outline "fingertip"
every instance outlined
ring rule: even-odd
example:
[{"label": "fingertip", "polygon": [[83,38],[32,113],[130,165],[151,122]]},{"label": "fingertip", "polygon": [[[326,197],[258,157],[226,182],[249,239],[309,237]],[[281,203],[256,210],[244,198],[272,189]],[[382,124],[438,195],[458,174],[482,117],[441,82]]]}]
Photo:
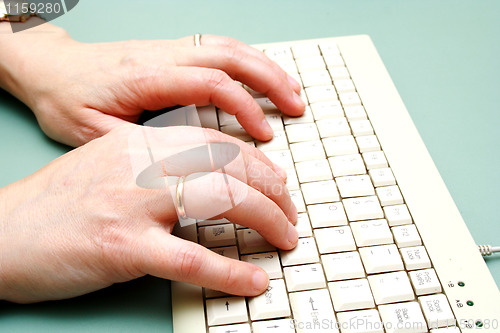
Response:
[{"label": "fingertip", "polygon": [[298,242],[298,233],[295,227],[292,223],[289,222],[288,224],[288,228],[287,235],[289,244],[290,242],[291,247],[288,249],[285,250],[294,249]]},{"label": "fingertip", "polygon": [[286,183],[287,178],[287,174],[286,171],[277,164],[275,163],[273,163],[273,168],[277,175],[281,178],[284,183]]},{"label": "fingertip", "polygon": [[268,141],[272,139],[274,134],[274,133],[271,127],[266,119],[264,118],[261,123],[260,130],[261,128],[262,134],[262,141]]},{"label": "fingertip", "polygon": [[261,294],[268,288],[269,284],[269,279],[268,275],[263,269],[259,268],[257,268],[254,273],[252,277],[252,286],[254,290],[255,295],[259,295]]}]

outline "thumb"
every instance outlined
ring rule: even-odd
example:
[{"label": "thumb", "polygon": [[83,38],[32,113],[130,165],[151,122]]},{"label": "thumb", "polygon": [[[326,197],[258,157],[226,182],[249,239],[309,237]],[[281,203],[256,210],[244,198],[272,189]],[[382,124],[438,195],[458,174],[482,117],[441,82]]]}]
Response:
[{"label": "thumb", "polygon": [[139,267],[144,273],[168,279],[186,282],[235,295],[246,296],[255,296],[261,294],[267,289],[269,281],[267,273],[259,267],[248,263],[239,261],[222,256],[198,244],[175,237],[159,227],[150,229],[145,233],[140,241],[141,252],[137,258]]}]

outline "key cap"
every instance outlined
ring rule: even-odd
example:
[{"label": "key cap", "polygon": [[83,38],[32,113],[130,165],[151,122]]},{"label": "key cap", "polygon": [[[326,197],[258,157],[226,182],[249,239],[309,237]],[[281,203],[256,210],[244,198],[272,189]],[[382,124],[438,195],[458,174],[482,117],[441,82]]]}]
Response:
[{"label": "key cap", "polygon": [[334,203],[319,204],[313,205],[309,205],[308,208],[311,224],[313,228],[329,227],[347,225],[347,219],[342,203],[338,202],[332,202]]},{"label": "key cap", "polygon": [[344,312],[337,313],[339,325],[342,329],[342,333],[384,333],[383,326],[378,311],[374,309],[368,310],[363,310]]},{"label": "key cap", "polygon": [[283,115],[283,121],[285,125],[308,123],[314,122],[314,118],[310,107],[306,106],[304,113],[301,116],[297,117],[292,117],[285,115]]},{"label": "key cap", "polygon": [[242,230],[237,230],[237,234],[240,252],[241,254],[245,254],[263,252],[272,251],[276,248],[270,244],[256,231],[252,229],[240,229]]},{"label": "key cap", "polygon": [[256,147],[260,150],[264,152],[269,151],[283,150],[287,150],[288,148],[288,143],[286,135],[284,131],[274,131],[273,138],[269,141],[265,142],[261,141],[256,141]]},{"label": "key cap", "polygon": [[334,177],[338,177],[352,175],[365,174],[366,172],[365,166],[362,160],[361,155],[357,154],[351,155],[337,156],[329,158],[328,157]]},{"label": "key cap", "polygon": [[414,296],[410,282],[406,273],[401,271],[395,272],[373,275],[368,276],[368,280],[376,303],[377,305],[397,302],[413,300]]},{"label": "key cap", "polygon": [[442,291],[440,283],[438,278],[433,268],[428,269],[413,271],[409,272],[410,279],[413,286],[415,290],[416,295],[418,296],[427,294],[438,293]]},{"label": "key cap", "polygon": [[[339,93],[339,99],[341,102],[343,106],[346,113],[347,114],[346,106],[356,106],[361,104],[361,101],[357,92],[345,92],[343,93]],[[348,118],[351,120],[349,117]]]},{"label": "key cap", "polygon": [[235,116],[227,113],[222,110],[218,109],[217,112],[220,126],[235,125],[239,125],[239,124]]},{"label": "key cap", "polygon": [[355,221],[372,219],[381,218],[383,217],[383,212],[377,197],[373,196],[368,196],[364,197],[360,197],[344,199],[342,201],[349,221]]},{"label": "key cap", "polygon": [[309,218],[307,213],[299,213],[298,216],[297,222],[295,226],[296,229],[298,233],[299,237],[311,237],[312,235],[312,228],[310,223]]},{"label": "key cap", "polygon": [[366,152],[362,154],[364,160],[368,170],[374,169],[377,168],[386,168],[388,167],[388,163],[384,153],[381,151],[376,151],[372,152]]},{"label": "key cap", "polygon": [[317,121],[316,125],[317,125],[319,133],[321,138],[324,138],[340,136],[346,136],[351,134],[350,129],[347,121],[345,117],[341,117],[337,118],[327,119]]},{"label": "key cap", "polygon": [[392,243],[393,239],[392,234],[385,219],[378,219],[376,220],[363,221],[357,222],[349,223],[358,246],[359,247]]},{"label": "key cap", "polygon": [[351,155],[358,153],[358,147],[354,138],[352,135],[348,135],[344,136],[330,137],[322,139],[325,149],[327,156]]},{"label": "key cap", "polygon": [[358,146],[361,153],[369,152],[378,151],[381,149],[378,141],[375,135],[366,135],[364,136],[360,136],[356,137],[356,141]]},{"label": "key cap", "polygon": [[427,332],[427,326],[418,302],[403,302],[405,303],[399,303],[378,306],[382,321],[385,323],[386,333],[423,333]]},{"label": "key cap", "polygon": [[281,261],[283,266],[290,266],[304,264],[315,263],[319,261],[319,258],[315,242],[313,238],[299,238],[297,245],[294,249],[290,250],[280,250],[281,257]]},{"label": "key cap", "polygon": [[416,228],[414,224],[399,226],[391,228],[392,232],[394,236],[395,242],[399,248],[413,246],[417,246],[422,244],[421,239]]},{"label": "key cap", "polygon": [[205,226],[221,224],[226,224],[231,223],[230,221],[225,218],[221,218],[223,219],[207,220],[197,220],[197,225],[198,227]]},{"label": "key cap", "polygon": [[386,206],[393,205],[403,204],[404,201],[401,193],[398,186],[397,185],[393,185],[391,186],[377,187],[376,192],[382,206]]},{"label": "key cap", "polygon": [[412,247],[403,248],[400,250],[406,269],[409,270],[428,268],[432,265],[425,249],[423,246],[416,246]]},{"label": "key cap", "polygon": [[358,196],[365,196],[374,195],[375,191],[368,175],[359,175],[357,176],[353,176],[337,177],[336,182],[340,193],[343,198],[353,197]]},{"label": "key cap", "polygon": [[178,223],[174,226],[172,233],[172,234],[177,236],[177,237],[197,243],[198,241],[198,233],[197,226],[195,223],[182,226]]},{"label": "key cap", "polygon": [[[318,333],[340,333],[335,324],[336,320],[331,301],[328,291],[325,289],[316,289],[318,290],[304,291],[289,294],[294,319],[295,327],[298,333],[309,333],[313,332]],[[324,323],[331,323],[331,325],[324,325]]]},{"label": "key cap", "polygon": [[279,60],[286,59],[290,61],[293,61],[293,55],[290,48],[288,47],[273,47],[264,50],[264,54],[273,60]]},{"label": "key cap", "polygon": [[335,98],[327,101],[314,102],[310,104],[310,108],[314,117],[315,121],[321,120],[337,118],[344,117],[344,112],[340,103],[340,101]]},{"label": "key cap", "polygon": [[295,169],[289,168],[291,169],[285,169],[285,171],[287,175],[286,185],[289,191],[299,190],[301,188],[300,187],[297,175]]},{"label": "key cap", "polygon": [[243,323],[245,324],[228,325],[212,327],[209,328],[209,333],[229,333],[227,332],[234,333],[251,333],[250,325],[247,323]]},{"label": "key cap", "polygon": [[217,113],[216,109],[214,105],[207,105],[209,106],[197,107],[198,114],[200,121],[202,127],[207,128],[211,128],[219,131],[219,127]]},{"label": "key cap", "polygon": [[346,67],[344,66],[336,66],[334,67],[329,67],[328,70],[332,79],[335,80],[345,79],[349,79],[350,77],[350,75]]},{"label": "key cap", "polygon": [[281,116],[280,113],[268,113],[270,114],[265,114],[265,117],[270,126],[273,130],[274,131],[283,131],[284,129],[283,121]]},{"label": "key cap", "polygon": [[251,320],[258,320],[276,318],[289,316],[291,313],[284,281],[280,278],[275,280],[270,280],[267,290],[262,294],[258,296],[249,298],[248,304]]},{"label": "key cap", "polygon": [[452,326],[456,326],[456,321],[447,299],[444,294],[437,294],[435,295],[422,296],[418,298],[418,299],[421,306],[429,328],[435,328]]},{"label": "key cap", "polygon": [[345,64],[343,58],[338,54],[334,54],[330,55],[324,55],[323,57],[325,62],[327,66],[327,68],[340,66],[341,67],[345,67]]},{"label": "key cap", "polygon": [[308,100],[310,104],[318,102],[327,101],[333,101],[338,100],[337,93],[333,85],[324,85],[322,86],[314,86],[305,88],[305,92],[307,96]]},{"label": "key cap", "polygon": [[304,88],[305,87],[307,87],[321,85],[327,85],[332,84],[332,81],[328,71],[325,69],[326,70],[309,71],[300,73]]},{"label": "key cap", "polygon": [[302,183],[333,179],[329,163],[325,158],[320,160],[316,160],[299,162],[295,164],[296,169],[299,181]]},{"label": "key cap", "polygon": [[387,206],[383,208],[386,218],[390,226],[394,226],[401,225],[410,224],[412,223],[412,219],[406,205],[402,203],[402,205]]},{"label": "key cap", "polygon": [[248,255],[243,255],[241,258],[242,261],[248,262],[256,265],[260,267],[265,270],[268,275],[270,279],[282,278],[282,272],[278,254],[277,252],[268,252],[264,253],[260,253]]},{"label": "key cap", "polygon": [[326,68],[326,66],[321,56],[312,56],[308,57],[304,57],[297,59],[296,58],[296,63],[299,73],[301,73],[309,71],[321,70]]},{"label": "key cap", "polygon": [[256,98],[254,99],[261,108],[264,113],[279,113],[279,111],[275,104],[268,98],[267,97],[264,97],[260,98]]},{"label": "key cap", "polygon": [[344,111],[347,118],[349,122],[358,120],[362,120],[367,119],[367,115],[365,110],[363,106],[359,105],[347,105],[349,106],[344,105]]},{"label": "key cap", "polygon": [[[339,93],[350,92],[355,92],[356,90],[352,80],[348,78],[344,78],[346,79],[335,79],[334,81],[334,85],[336,89]],[[331,67],[333,66],[328,66],[328,62],[327,64],[327,67]]]},{"label": "key cap", "polygon": [[390,168],[383,168],[379,169],[371,169],[369,170],[369,174],[375,187],[393,185],[397,184],[396,183],[394,176]]},{"label": "key cap", "polygon": [[353,135],[357,137],[358,136],[374,135],[373,129],[369,120],[365,119],[362,120],[359,120],[351,121],[350,124],[352,131]]},{"label": "key cap", "polygon": [[[254,98],[264,98],[267,96],[261,92],[255,90],[246,85],[243,85],[243,88]],[[294,66],[296,65],[294,64],[293,64]],[[288,63],[287,61],[286,63]]]},{"label": "key cap", "polygon": [[367,279],[357,279],[353,280],[349,280],[333,282],[329,282],[328,284],[335,311],[341,311],[365,309],[374,307],[374,303],[371,291]]},{"label": "key cap", "polygon": [[232,245],[236,245],[236,240],[234,226],[233,224],[224,224],[222,225],[218,225],[202,227],[198,228],[199,236],[199,240],[200,244],[208,248],[213,247],[220,247]]},{"label": "key cap", "polygon": [[291,143],[308,141],[319,140],[319,134],[316,127],[315,123],[309,123],[305,124],[295,124],[286,126],[286,132],[288,140]]},{"label": "key cap", "polygon": [[309,265],[304,265],[288,267],[284,267],[284,273],[287,286],[289,292],[309,290],[312,289],[326,288],[326,284],[323,271],[321,264],[311,264]]},{"label": "key cap", "polygon": [[323,56],[335,55],[339,55],[341,53],[340,52],[336,43],[332,42],[323,42],[319,44],[319,47]]},{"label": "key cap", "polygon": [[244,297],[226,297],[220,298],[210,299],[206,300],[206,304],[207,320],[209,326],[245,322],[248,320],[247,309],[245,299]]},{"label": "key cap", "polygon": [[252,141],[253,139],[240,124],[233,124],[232,125],[222,126],[220,131],[231,136],[239,139],[243,141]]},{"label": "key cap", "polygon": [[292,201],[296,207],[298,213],[305,212],[306,212],[306,208],[302,194],[300,190],[296,191],[290,191],[289,193]]},{"label": "key cap", "polygon": [[253,322],[252,325],[253,329],[253,333],[295,333],[293,321],[293,319],[279,319],[277,320],[270,320]]},{"label": "key cap", "polygon": [[295,167],[292,157],[292,156],[289,150],[278,150],[274,151],[267,151],[263,153],[274,163],[286,170],[287,169],[294,169]]},{"label": "key cap", "polygon": [[335,201],[339,201],[340,199],[335,182],[336,181],[330,180],[323,181],[306,183],[302,184],[302,191],[305,201],[307,205],[313,204],[330,202]]},{"label": "key cap", "polygon": [[364,277],[365,275],[364,269],[358,252],[341,252],[343,253],[338,253],[322,255],[321,257],[325,272],[328,281],[342,280],[358,278]]},{"label": "key cap", "polygon": [[315,229],[314,232],[319,251],[322,254],[338,252],[355,250],[356,248],[355,242],[350,228],[347,226],[339,226],[341,227],[336,227]]},{"label": "key cap", "polygon": [[386,272],[390,271],[403,270],[403,263],[399,254],[399,252],[394,244],[387,245],[383,245],[360,248],[359,251],[361,257],[367,273],[369,274]]},{"label": "key cap", "polygon": [[290,150],[292,154],[294,162],[298,162],[312,160],[325,159],[326,157],[322,144],[320,140],[315,140],[311,141],[294,143],[290,145]]},{"label": "key cap", "polygon": [[301,44],[292,46],[291,48],[294,58],[296,59],[304,57],[320,56],[320,51],[318,45],[311,43],[307,44]]}]

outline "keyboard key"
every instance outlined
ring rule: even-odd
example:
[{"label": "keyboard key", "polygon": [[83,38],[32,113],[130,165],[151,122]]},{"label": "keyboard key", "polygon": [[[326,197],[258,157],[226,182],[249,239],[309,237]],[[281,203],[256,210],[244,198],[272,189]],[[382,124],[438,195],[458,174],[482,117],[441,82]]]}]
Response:
[{"label": "keyboard key", "polygon": [[373,275],[367,277],[376,303],[377,305],[405,301],[413,300],[414,296],[412,288],[406,272],[400,271],[395,272]]},{"label": "keyboard key", "polygon": [[399,270],[403,270],[404,267],[399,252],[394,244],[385,245],[375,246],[360,248],[359,251],[361,257],[367,273],[369,274],[386,272]]},{"label": "keyboard key", "polygon": [[278,150],[274,151],[268,151],[263,153],[271,160],[271,161],[284,169],[294,169],[295,167],[292,156],[289,150]]},{"label": "keyboard key", "polygon": [[300,44],[292,46],[291,48],[294,58],[297,59],[303,57],[320,56],[320,51],[318,45],[317,45],[313,43],[308,43],[310,44]]},{"label": "keyboard key", "polygon": [[332,80],[330,76],[328,71],[325,69],[323,70],[311,71],[303,72],[300,74],[303,84],[304,87],[307,87],[321,85],[327,85],[332,84]]},{"label": "keyboard key", "polygon": [[387,206],[383,208],[385,216],[390,226],[404,225],[412,223],[412,219],[406,205],[402,203],[402,205]]},{"label": "keyboard key", "polygon": [[351,121],[350,124],[352,131],[353,135],[357,137],[358,136],[374,135],[373,129],[369,120],[365,119],[364,119],[362,120]]},{"label": "keyboard key", "polygon": [[322,144],[320,140],[315,140],[311,141],[294,143],[290,145],[290,150],[292,154],[294,162],[297,162],[313,160],[324,159],[326,158],[325,152]]},{"label": "keyboard key", "polygon": [[435,328],[452,326],[456,326],[456,321],[447,299],[444,294],[435,294],[437,295],[422,296],[418,298],[419,302],[421,306],[429,328]]},{"label": "keyboard key", "polygon": [[339,93],[339,99],[341,102],[347,114],[346,106],[361,105],[361,101],[357,92],[345,92],[343,93]]},{"label": "keyboard key", "polygon": [[333,179],[329,163],[325,158],[320,160],[316,160],[299,162],[295,164],[298,177],[300,183],[302,183]]},{"label": "keyboard key", "polygon": [[314,232],[319,251],[322,254],[338,252],[355,250],[356,246],[351,230],[349,226],[340,226],[342,227],[322,228],[314,230]]},{"label": "keyboard key", "polygon": [[413,247],[409,247],[400,249],[401,253],[405,266],[407,270],[411,270],[427,268],[431,267],[431,263],[427,253],[423,246],[417,246]]},{"label": "keyboard key", "polygon": [[410,279],[413,286],[415,290],[415,292],[418,296],[427,294],[438,293],[442,291],[440,282],[433,268],[428,269],[413,271],[409,272]]},{"label": "keyboard key", "polygon": [[324,181],[305,183],[302,186],[302,192],[304,196],[305,201],[307,205],[320,203],[324,203],[336,201],[340,201],[340,197],[334,180],[327,180]]},{"label": "keyboard key", "polygon": [[296,208],[298,212],[298,213],[305,212],[306,212],[306,208],[302,194],[303,193],[299,190],[295,191],[289,191],[290,197]]},{"label": "keyboard key", "polygon": [[293,61],[293,55],[291,49],[288,47],[273,47],[264,50],[264,54],[273,60],[287,59],[288,60]]},{"label": "keyboard key", "polygon": [[[197,220],[197,225],[198,227],[205,226],[221,224],[224,224],[231,223],[230,221],[225,218],[221,218],[223,219],[207,220]],[[197,233],[197,230],[196,231]]]},{"label": "keyboard key", "polygon": [[322,266],[319,264],[311,264],[309,265],[304,265],[288,267],[284,267],[284,274],[287,286],[289,292],[309,290],[312,289],[326,288],[326,284]]},{"label": "keyboard key", "polygon": [[310,103],[310,107],[316,121],[344,117],[344,112],[341,105],[340,101],[335,98],[334,99],[325,101],[317,102]]},{"label": "keyboard key", "polygon": [[343,333],[384,333],[383,326],[378,311],[374,309],[368,310],[360,310],[356,311],[342,312],[338,313],[338,321]]},{"label": "keyboard key", "polygon": [[329,282],[328,284],[335,311],[342,311],[363,309],[375,307],[371,291],[367,279],[356,279],[354,280],[350,280],[333,282]]},{"label": "keyboard key", "polygon": [[248,319],[246,303],[244,297],[225,297],[223,298],[210,299],[206,300],[206,305],[207,321],[209,326],[218,325],[246,322]]},{"label": "keyboard key", "polygon": [[267,97],[262,97],[260,98],[256,98],[254,99],[261,108],[264,113],[279,113],[279,111],[275,104]]},{"label": "keyboard key", "polygon": [[355,221],[372,219],[381,218],[384,216],[382,209],[378,200],[376,196],[368,196],[364,197],[360,197],[345,199],[342,200],[349,221]]},{"label": "keyboard key", "polygon": [[324,85],[322,86],[316,86],[305,88],[305,92],[307,96],[309,102],[312,106],[313,103],[325,101],[333,101],[338,100],[337,93],[333,85]]},{"label": "keyboard key", "polygon": [[219,109],[217,112],[220,126],[235,125],[239,125],[239,124],[235,116],[227,113],[222,110]]},{"label": "keyboard key", "polygon": [[404,201],[401,193],[398,186],[397,185],[393,185],[391,186],[377,187],[376,190],[377,195],[380,201],[382,206],[386,206],[393,205],[403,204]]},{"label": "keyboard key", "polygon": [[276,318],[289,316],[291,314],[285,284],[283,279],[277,279],[275,280],[270,280],[267,290],[262,294],[258,296],[249,298],[248,304],[251,320],[258,320]]},{"label": "keyboard key", "polygon": [[297,175],[295,169],[290,168],[286,168],[285,171],[287,175],[286,185],[289,191],[299,190],[301,188],[300,187]]},{"label": "keyboard key", "polygon": [[243,323],[245,324],[228,325],[212,327],[209,328],[209,333],[229,333],[227,332],[236,333],[251,333],[250,325],[247,323]]},{"label": "keyboard key", "polygon": [[459,328],[455,326],[451,326],[453,327],[448,327],[433,329],[430,330],[430,333],[461,333]]},{"label": "keyboard key", "polygon": [[341,53],[340,52],[336,43],[334,42],[321,42],[323,43],[319,43],[319,47],[323,56],[333,55],[337,55]]},{"label": "keyboard key", "polygon": [[293,117],[285,115],[283,115],[283,121],[285,125],[308,123],[314,122],[314,118],[310,107],[306,106],[304,113],[301,116],[297,117]]},{"label": "keyboard key", "polygon": [[371,152],[366,152],[362,154],[364,160],[367,168],[368,170],[382,168],[386,168],[388,167],[388,163],[384,153],[381,151],[375,151]]},{"label": "keyboard key", "polygon": [[290,250],[280,250],[281,257],[281,261],[283,266],[290,266],[304,264],[314,263],[319,262],[319,257],[317,249],[315,240],[312,238],[299,238],[297,245],[294,249]]},{"label": "keyboard key", "polygon": [[240,253],[245,254],[263,252],[272,251],[276,248],[270,244],[256,231],[252,229],[242,229],[237,231],[237,235]]},{"label": "keyboard key", "polygon": [[423,333],[427,332],[427,326],[418,302],[403,302],[405,303],[400,303],[384,305],[378,307],[382,322],[384,322],[387,333]]},{"label": "keyboard key", "polygon": [[318,129],[321,138],[324,138],[340,136],[346,136],[351,134],[349,126],[346,117],[338,117],[340,118],[335,118],[320,120],[316,122]]},{"label": "keyboard key", "polygon": [[371,169],[369,170],[369,174],[375,187],[393,185],[397,184],[396,183],[394,176],[390,168],[383,168],[379,169]]},{"label": "keyboard key", "polygon": [[354,138],[352,135],[347,135],[345,136],[330,137],[322,139],[325,149],[327,156],[331,156],[350,155],[358,153],[358,147]]},{"label": "keyboard key", "polygon": [[325,62],[327,66],[327,68],[334,67],[345,67],[345,64],[343,59],[341,55],[340,57],[340,54],[332,54],[330,55],[324,55],[323,57]]},{"label": "keyboard key", "polygon": [[214,105],[209,105],[207,106],[202,106],[204,107],[197,106],[198,115],[199,117],[201,126],[205,128],[211,128],[219,131],[219,127],[217,113],[216,109]]},{"label": "keyboard key", "polygon": [[283,121],[281,116],[279,112],[277,113],[271,113],[265,114],[265,117],[270,126],[273,130],[274,131],[283,131],[284,129]]},{"label": "keyboard key", "polygon": [[344,111],[346,116],[349,121],[349,122],[354,121],[367,119],[367,115],[365,110],[363,106],[359,105],[355,105],[345,106],[344,104]]},{"label": "keyboard key", "polygon": [[338,156],[332,157],[328,159],[330,163],[333,174],[336,177],[364,174],[366,173],[365,165],[362,160],[361,155],[357,154],[352,155]]},{"label": "keyboard key", "polygon": [[[295,333],[293,319],[280,319],[276,320],[270,320],[253,322],[252,325],[253,329],[253,333]],[[226,333],[233,333],[231,332],[223,332]]]},{"label": "keyboard key", "polygon": [[[334,85],[336,89],[339,93],[350,92],[355,92],[356,90],[352,80],[348,78],[343,78],[341,79],[335,79],[334,81]],[[328,63],[327,62],[327,67],[333,67]]]},{"label": "keyboard key", "polygon": [[331,203],[311,205],[307,207],[313,228],[329,227],[336,226],[347,225],[347,219],[342,203],[338,202]]},{"label": "keyboard key", "polygon": [[422,244],[421,239],[414,223],[409,225],[398,226],[391,228],[391,229],[394,236],[395,242],[399,248],[413,246],[417,246]]},{"label": "keyboard key", "polygon": [[309,141],[318,140],[320,137],[317,129],[315,123],[308,123],[306,124],[295,124],[286,126],[286,132],[288,140],[291,143]]},{"label": "keyboard key", "polygon": [[384,244],[393,243],[393,238],[387,222],[385,219],[378,219],[376,220],[371,220],[367,221],[355,222],[349,223],[356,241],[356,243],[359,247]]},{"label": "keyboard key", "polygon": [[269,141],[265,142],[261,141],[256,141],[256,147],[260,150],[264,152],[271,151],[284,150],[288,150],[288,143],[286,135],[284,131],[274,131],[273,138]]},{"label": "keyboard key", "polygon": [[[335,323],[336,318],[333,309],[328,290],[324,289],[316,289],[318,290],[305,291],[293,293],[289,295],[293,314],[295,321],[297,333],[309,333],[313,332],[324,333],[339,333]],[[321,325],[326,322],[327,323],[333,323],[330,325]]]},{"label": "keyboard key", "polygon": [[200,244],[208,248],[213,247],[220,247],[232,245],[236,245],[236,239],[234,225],[232,224],[224,224],[222,225],[217,225],[202,227],[198,228],[199,236],[199,240]]},{"label": "keyboard key", "polygon": [[358,252],[341,252],[343,253],[338,253],[322,255],[321,257],[325,272],[328,281],[342,280],[358,278],[364,277],[365,275],[364,269]]},{"label": "keyboard key", "polygon": [[236,138],[237,138],[243,141],[252,141],[253,139],[240,124],[233,124],[232,125],[222,126],[220,130],[224,133]]},{"label": "keyboard key", "polygon": [[310,221],[307,213],[299,213],[298,216],[297,222],[295,226],[296,229],[298,233],[299,237],[311,237],[312,235],[312,229]]},{"label": "keyboard key", "polygon": [[282,272],[279,257],[277,252],[267,252],[265,253],[261,253],[241,256],[241,260],[247,262],[254,264],[260,267],[265,270],[268,275],[270,279],[282,278]]},{"label": "keyboard key", "polygon": [[337,184],[340,193],[343,198],[374,195],[375,191],[369,176],[365,175],[359,175],[357,176],[353,176],[337,177],[335,180]]},{"label": "keyboard key", "polygon": [[307,57],[302,57],[298,59],[296,59],[296,63],[299,73],[301,73],[309,71],[321,70],[326,68],[326,66],[322,57],[320,56],[309,56]]},{"label": "keyboard key", "polygon": [[348,79],[351,77],[350,76],[349,72],[345,66],[331,66],[333,67],[329,67],[328,70],[332,79],[335,80]]},{"label": "keyboard key", "polygon": [[381,149],[378,141],[375,135],[367,135],[365,136],[360,136],[356,137],[356,141],[358,146],[361,153],[369,152],[378,151]]}]

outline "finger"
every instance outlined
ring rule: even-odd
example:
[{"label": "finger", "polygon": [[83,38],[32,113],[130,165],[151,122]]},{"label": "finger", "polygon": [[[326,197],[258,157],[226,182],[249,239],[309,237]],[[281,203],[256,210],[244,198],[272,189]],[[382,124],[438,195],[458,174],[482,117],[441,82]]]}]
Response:
[{"label": "finger", "polygon": [[138,267],[146,274],[168,279],[186,282],[225,292],[231,294],[245,296],[255,296],[264,292],[268,286],[269,280],[267,274],[260,268],[251,264],[223,257],[197,244],[183,240],[169,234],[159,227],[151,229],[144,233],[138,241],[141,249],[135,254]]},{"label": "finger", "polygon": [[265,118],[262,110],[253,98],[238,84],[225,73],[219,70],[197,67],[181,67],[163,66],[153,72],[141,73],[139,78],[135,78],[130,84],[132,91],[142,95],[138,106],[144,109],[155,110],[160,109],[167,105],[188,105],[192,104],[201,105],[213,104],[231,114],[235,115],[238,121],[250,135],[260,140],[266,141],[272,138],[273,132]]}]

